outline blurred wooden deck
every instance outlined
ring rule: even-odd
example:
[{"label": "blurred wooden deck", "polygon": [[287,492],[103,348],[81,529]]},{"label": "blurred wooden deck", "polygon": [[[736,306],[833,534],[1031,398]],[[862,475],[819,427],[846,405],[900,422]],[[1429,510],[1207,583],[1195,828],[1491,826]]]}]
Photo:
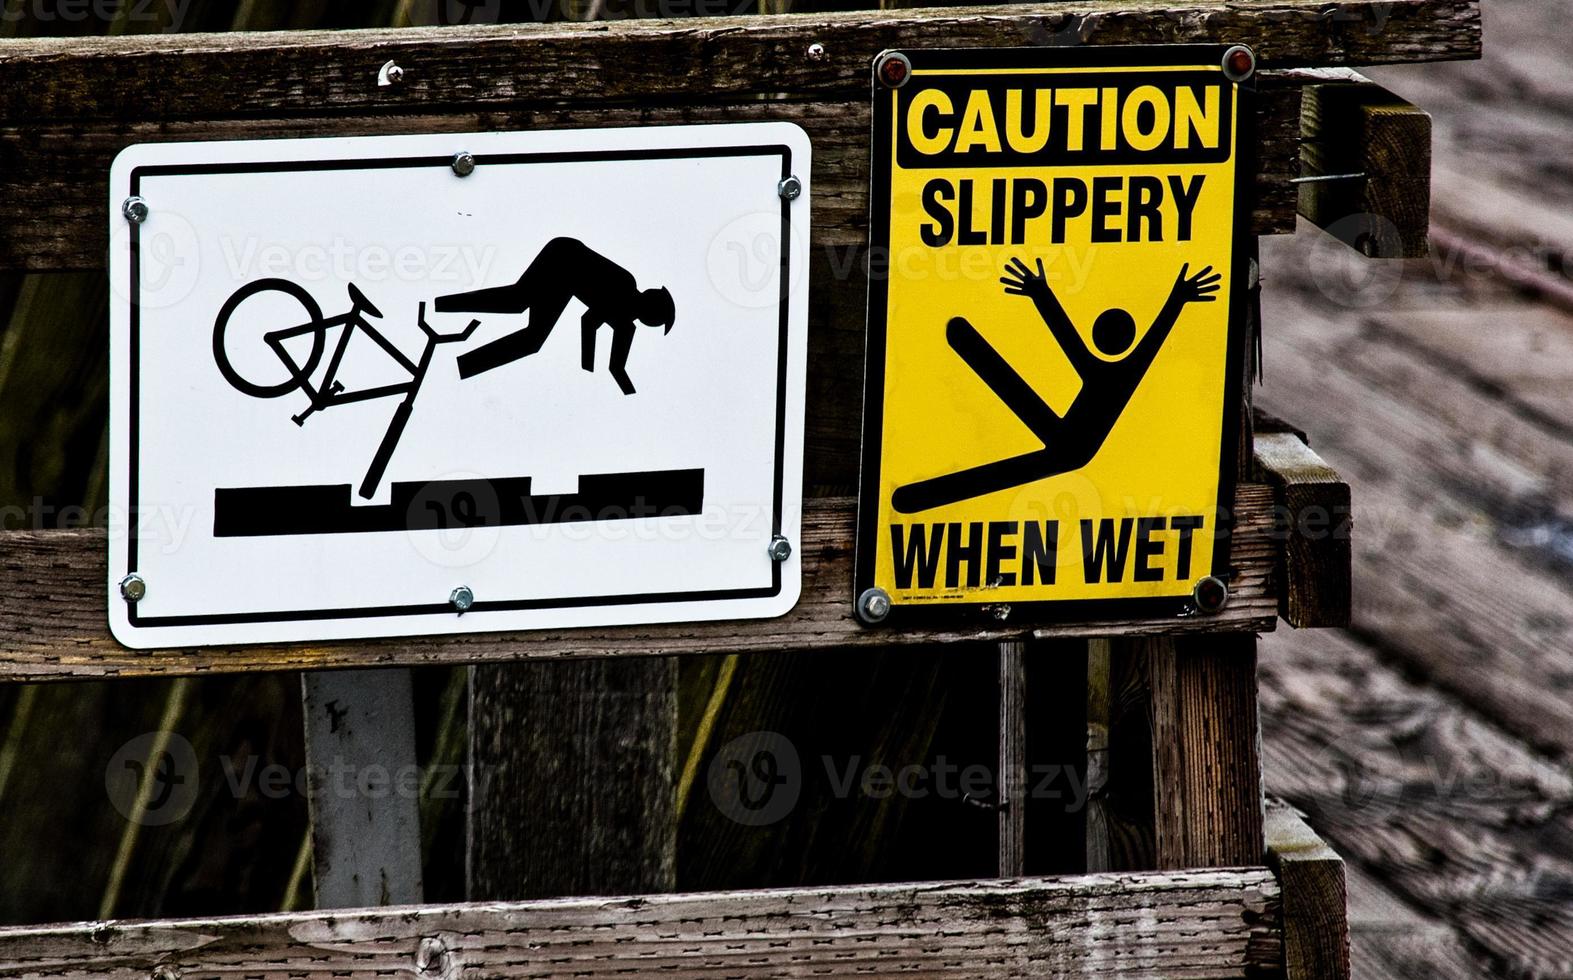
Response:
[{"label": "blurred wooden deck", "polygon": [[1435,115],[1433,256],[1397,265],[1364,264],[1314,229],[1263,242],[1265,378],[1259,404],[1309,431],[1312,446],[1351,482],[1355,504],[1354,628],[1340,632],[1279,632],[1263,640],[1261,659],[1267,789],[1296,803],[1348,862],[1356,978],[1573,977],[1573,362],[1573,284],[1566,278],[1573,245],[1573,63],[1566,37],[1573,6],[1565,0],[1497,0],[1487,6],[1484,62],[1373,70],[1371,76]]}]

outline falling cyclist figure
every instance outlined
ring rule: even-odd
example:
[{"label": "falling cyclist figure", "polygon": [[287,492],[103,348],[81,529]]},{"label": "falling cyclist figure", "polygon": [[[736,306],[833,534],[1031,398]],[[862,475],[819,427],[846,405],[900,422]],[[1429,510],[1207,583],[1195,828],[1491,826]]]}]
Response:
[{"label": "falling cyclist figure", "polygon": [[1189,277],[1189,265],[1183,265],[1167,299],[1153,323],[1133,349],[1137,324],[1129,312],[1115,307],[1099,314],[1092,328],[1092,341],[1104,358],[1089,349],[1046,280],[1042,260],[1038,260],[1035,274],[1017,257],[1000,280],[1008,294],[1029,297],[1084,383],[1063,417],[1055,413],[970,323],[958,316],[947,323],[947,342],[990,389],[1045,444],[1042,449],[903,486],[894,491],[892,505],[897,512],[913,513],[1010,488],[1081,468],[1094,458],[1137,389],[1187,304],[1215,301],[1221,278],[1210,266]]},{"label": "falling cyclist figure", "polygon": [[635,332],[635,320],[670,331],[675,315],[672,297],[665,288],[639,290],[632,273],[573,238],[557,237],[547,243],[516,283],[439,297],[434,304],[440,312],[493,313],[520,313],[530,310],[527,326],[457,358],[460,378],[467,378],[539,352],[572,298],[578,298],[587,308],[581,319],[581,359],[583,370],[593,371],[596,335],[601,325],[612,327],[613,337],[609,369],[625,396],[636,391],[625,369]]}]

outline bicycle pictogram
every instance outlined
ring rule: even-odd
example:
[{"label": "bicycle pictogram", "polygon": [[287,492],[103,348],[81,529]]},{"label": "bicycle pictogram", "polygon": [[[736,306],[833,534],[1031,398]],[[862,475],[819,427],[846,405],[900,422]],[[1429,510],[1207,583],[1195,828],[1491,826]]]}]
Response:
[{"label": "bicycle pictogram", "polygon": [[[358,402],[403,395],[357,492],[365,500],[373,497],[411,415],[415,399],[430,368],[437,345],[467,341],[482,323],[473,319],[459,332],[441,333],[426,322],[426,301],[418,304],[417,323],[426,340],[421,354],[413,361],[369,320],[385,316],[354,283],[347,284],[351,308],[338,316],[326,317],[307,288],[283,278],[260,278],[232,293],[216,316],[212,349],[219,372],[237,392],[267,400],[303,390],[309,404],[291,419],[301,427],[315,412]],[[607,369],[625,396],[636,393],[626,367],[638,322],[670,331],[676,315],[671,294],[663,287],[640,290],[631,272],[577,240],[559,236],[548,241],[516,282],[436,297],[437,312],[494,314],[505,317],[529,313],[525,325],[455,359],[460,379],[484,373],[538,353],[573,300],[581,302],[581,365],[584,371],[594,371],[596,336],[602,326],[610,327],[614,337]],[[266,351],[239,360],[254,376],[241,372],[228,345],[241,343],[229,333],[241,306],[258,297],[293,301],[301,310],[286,317],[288,325],[266,330],[260,336]],[[338,377],[354,335],[363,333],[408,376],[408,380],[350,389]],[[340,331],[319,381],[313,381],[334,330]],[[254,372],[278,369],[274,361],[284,369],[283,378],[258,380]],[[302,338],[309,338],[309,348],[301,355]]]},{"label": "bicycle pictogram", "polygon": [[[355,284],[348,285],[351,308],[343,314],[324,318],[319,304],[304,287],[285,279],[270,278],[253,281],[232,294],[215,319],[213,342],[214,359],[223,377],[238,391],[257,398],[276,398],[301,390],[309,397],[307,408],[291,417],[301,427],[316,412],[353,403],[403,395],[357,492],[364,499],[372,498],[412,413],[414,400],[429,369],[438,344],[466,341],[481,324],[475,319],[457,333],[440,334],[426,322],[424,301],[418,305],[417,323],[426,340],[418,360],[413,361],[367,319],[385,317]],[[270,293],[291,297],[303,307],[304,321],[264,332],[261,338],[288,374],[282,381],[264,383],[247,378],[237,369],[226,347],[226,335],[236,312],[246,301]],[[408,381],[350,390],[337,377],[352,337],[359,332],[375,342],[409,377]],[[328,334],[336,328],[340,331],[322,379],[314,384],[312,379],[326,350]],[[302,337],[310,337],[310,349],[299,362],[286,346],[286,342]]]}]

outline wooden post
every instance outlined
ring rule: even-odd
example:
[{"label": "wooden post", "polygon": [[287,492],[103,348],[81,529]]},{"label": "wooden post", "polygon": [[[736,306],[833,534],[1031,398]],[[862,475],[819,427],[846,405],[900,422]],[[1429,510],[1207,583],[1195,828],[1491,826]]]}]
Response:
[{"label": "wooden post", "polygon": [[309,672],[303,675],[303,687],[308,797],[312,820],[314,873],[318,907],[326,909],[413,904],[423,901],[418,795],[420,775],[416,762],[411,672],[407,668],[364,671]]},{"label": "wooden post", "polygon": [[1151,695],[1151,728],[1154,752],[1155,822],[1155,858],[1158,869],[1240,866],[1263,860],[1263,804],[1260,768],[1255,635],[1235,634],[1207,638],[1151,641],[1145,660]]},{"label": "wooden post", "polygon": [[1250,865],[1261,861],[1263,838],[1254,634],[1233,634],[1201,638],[1092,641],[1089,659],[1089,787],[1093,790],[1088,815],[1088,871],[1171,869]]},{"label": "wooden post", "polygon": [[468,890],[471,900],[500,900],[593,894],[639,894],[675,889],[676,705],[677,667],[672,658],[647,657],[476,667],[471,674],[469,767],[471,782],[467,870]]},{"label": "wooden post", "polygon": [[1019,877],[1024,874],[1027,798],[1030,786],[1027,775],[1025,703],[1026,699],[1025,642],[999,643],[999,748],[998,873],[1001,878]]}]

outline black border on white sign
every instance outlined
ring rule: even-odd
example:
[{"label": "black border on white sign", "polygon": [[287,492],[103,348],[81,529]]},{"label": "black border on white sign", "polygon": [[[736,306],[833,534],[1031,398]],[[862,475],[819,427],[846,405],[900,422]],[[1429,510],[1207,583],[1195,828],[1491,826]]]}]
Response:
[{"label": "black border on white sign", "polygon": [[[779,155],[781,162],[780,179],[791,177],[792,149],[779,143],[754,145],[597,151],[476,154],[477,165],[513,165],[670,159],[693,159]],[[420,167],[451,172],[452,155],[409,157],[187,165],[149,165],[132,169],[129,194],[138,197],[143,177],[308,171],[377,170]],[[131,627],[167,627],[430,615],[453,616],[453,607],[446,602],[428,604],[170,616],[139,616],[136,604],[128,604],[128,617]],[[781,228],[779,317],[776,374],[772,535],[780,534],[782,522],[786,416],[786,377],[789,336],[791,201],[780,199]],[[561,598],[477,601],[469,608],[474,612],[610,606],[706,600],[710,601],[773,597],[782,591],[781,563],[772,562],[772,582],[769,587]],[[139,454],[138,432],[140,296],[140,224],[130,224],[130,313],[128,345],[128,527],[136,528]],[[137,572],[138,540],[134,530],[128,534],[126,575]]]}]

